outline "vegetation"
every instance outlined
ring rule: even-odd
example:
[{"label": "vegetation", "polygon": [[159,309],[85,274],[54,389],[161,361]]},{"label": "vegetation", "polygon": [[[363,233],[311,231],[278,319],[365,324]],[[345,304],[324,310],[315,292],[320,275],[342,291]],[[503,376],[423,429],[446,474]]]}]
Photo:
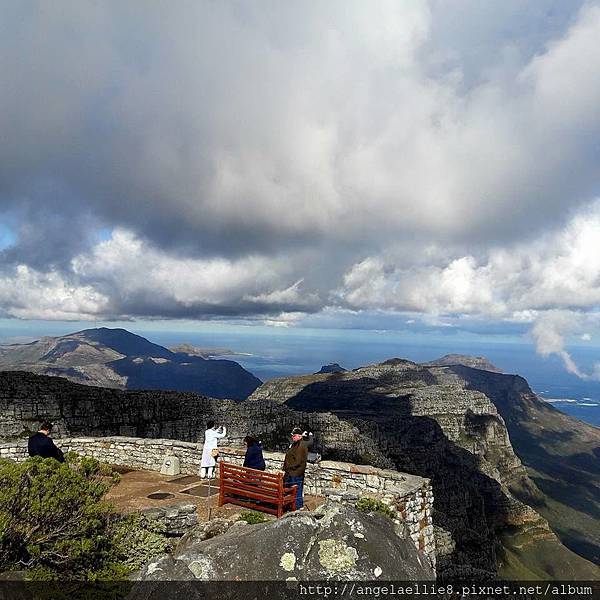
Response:
[{"label": "vegetation", "polygon": [[257,511],[249,510],[245,510],[240,513],[240,520],[246,521],[247,523],[252,524],[264,523],[270,520],[265,514]]},{"label": "vegetation", "polygon": [[395,511],[379,499],[369,498],[360,498],[356,504],[356,508],[363,512],[377,512],[382,514],[387,517],[392,518],[392,519],[396,517]]},{"label": "vegetation", "polygon": [[164,551],[167,545],[166,539],[140,516],[123,517],[102,499],[107,490],[118,480],[119,475],[94,459],[81,457],[70,452],[64,464],[52,459],[32,458],[22,463],[0,462],[0,570],[26,569],[30,578],[47,580],[58,579],[88,580],[121,579],[151,557]]}]

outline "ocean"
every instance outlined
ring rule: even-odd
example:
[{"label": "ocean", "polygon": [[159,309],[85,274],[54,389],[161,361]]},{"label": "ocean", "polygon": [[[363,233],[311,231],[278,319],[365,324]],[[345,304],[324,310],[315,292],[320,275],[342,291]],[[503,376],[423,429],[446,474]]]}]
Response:
[{"label": "ocean", "polygon": [[[135,332],[157,343],[167,346],[187,342],[196,346],[227,348],[237,353],[227,358],[236,361],[263,381],[276,377],[312,373],[318,371],[322,365],[337,362],[347,370],[397,357],[420,362],[428,361],[449,353],[457,353],[484,356],[504,372],[518,374],[526,378],[533,390],[560,410],[596,426],[600,426],[600,382],[582,380],[566,371],[557,356],[545,358],[538,355],[532,343],[507,341],[496,342],[456,339],[450,336],[436,338],[408,336],[401,333],[352,330],[271,329],[255,327],[248,327],[235,331],[187,332],[143,331]],[[600,351],[594,348],[578,347],[570,350],[573,357],[583,370],[590,369],[594,362],[600,360]]]}]

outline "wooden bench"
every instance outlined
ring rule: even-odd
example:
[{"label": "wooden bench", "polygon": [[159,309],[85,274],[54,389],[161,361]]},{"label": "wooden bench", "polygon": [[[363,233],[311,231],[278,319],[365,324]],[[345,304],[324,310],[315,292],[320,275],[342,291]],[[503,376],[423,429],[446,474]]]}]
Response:
[{"label": "wooden bench", "polygon": [[286,507],[296,511],[296,503],[297,485],[286,487],[283,482],[283,473],[269,473],[220,461],[219,466],[219,506],[230,503],[273,514],[281,518]]}]

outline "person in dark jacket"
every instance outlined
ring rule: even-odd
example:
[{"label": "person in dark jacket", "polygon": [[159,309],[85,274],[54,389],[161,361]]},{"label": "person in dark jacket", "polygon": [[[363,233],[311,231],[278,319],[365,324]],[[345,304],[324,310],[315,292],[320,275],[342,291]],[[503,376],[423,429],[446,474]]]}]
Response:
[{"label": "person in dark jacket", "polygon": [[307,445],[303,440],[304,434],[309,435],[296,426],[291,433],[291,437],[292,441],[286,453],[283,466],[285,474],[284,479],[285,485],[290,487],[297,484],[296,507],[297,511],[304,506],[303,497],[303,490],[304,474],[306,469],[308,453]]},{"label": "person in dark jacket", "polygon": [[251,436],[246,436],[244,440],[246,444],[247,448],[243,465],[245,467],[264,471],[266,467],[262,451],[261,443],[255,438]]},{"label": "person in dark jacket", "polygon": [[44,458],[54,458],[60,462],[64,462],[64,457],[63,453],[54,443],[50,437],[49,438],[52,428],[52,424],[46,421],[42,423],[38,432],[31,436],[28,441],[28,450],[29,456],[40,456]]}]

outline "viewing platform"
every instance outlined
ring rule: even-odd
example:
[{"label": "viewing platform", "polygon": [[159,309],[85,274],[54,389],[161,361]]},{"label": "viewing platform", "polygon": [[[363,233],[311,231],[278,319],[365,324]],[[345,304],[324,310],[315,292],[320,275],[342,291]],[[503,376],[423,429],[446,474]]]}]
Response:
[{"label": "viewing platform", "polygon": [[[162,518],[176,535],[198,521],[241,510],[232,504],[217,508],[218,479],[201,480],[199,474],[202,444],[175,440],[111,436],[95,438],[85,437],[56,439],[55,443],[66,453],[72,451],[114,466],[122,473],[122,481],[109,491],[106,498],[122,511],[140,510],[154,518]],[[396,511],[396,519],[405,525],[416,547],[424,552],[435,565],[435,547],[432,518],[433,506],[433,494],[429,479],[401,472],[342,462],[324,460],[308,464],[305,476],[304,490],[307,507],[312,510],[327,499],[354,505],[361,497],[379,499]],[[24,440],[0,444],[0,457],[22,462],[27,458],[27,444]],[[220,460],[242,466],[246,448],[220,447]],[[284,453],[263,451],[267,472],[282,471]],[[179,474],[166,475],[160,473],[165,459],[176,457],[179,464]]]}]

